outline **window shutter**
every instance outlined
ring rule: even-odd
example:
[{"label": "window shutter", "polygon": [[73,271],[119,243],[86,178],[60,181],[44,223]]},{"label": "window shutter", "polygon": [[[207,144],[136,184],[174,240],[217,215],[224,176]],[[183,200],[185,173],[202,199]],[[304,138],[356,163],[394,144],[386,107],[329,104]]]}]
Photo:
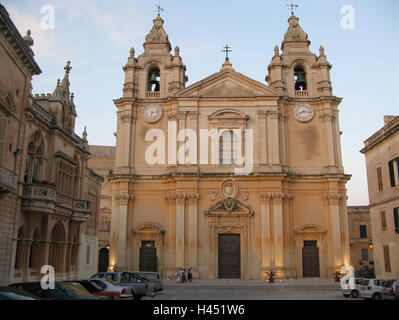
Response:
[{"label": "window shutter", "polygon": [[389,247],[388,245],[384,245],[383,248],[384,256],[385,272],[391,272],[390,258],[389,251]]},{"label": "window shutter", "polygon": [[382,176],[381,167],[378,167],[377,170],[377,175],[378,185],[378,189],[379,191],[383,191],[383,187]]},{"label": "window shutter", "polygon": [[388,162],[389,168],[390,177],[391,187],[395,186],[395,176],[394,171],[393,160]]},{"label": "window shutter", "polygon": [[381,219],[381,225],[382,231],[386,230],[387,229],[386,218],[386,213],[385,211],[381,211],[380,213]]},{"label": "window shutter", "polygon": [[399,233],[399,207],[395,207],[397,208],[394,208],[394,220],[395,232],[398,233]]}]

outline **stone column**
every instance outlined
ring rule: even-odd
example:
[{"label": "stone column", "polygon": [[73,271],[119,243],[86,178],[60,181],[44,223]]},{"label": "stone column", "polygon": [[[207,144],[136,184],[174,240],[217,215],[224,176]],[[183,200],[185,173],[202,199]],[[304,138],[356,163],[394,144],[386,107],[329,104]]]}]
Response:
[{"label": "stone column", "polygon": [[267,113],[267,126],[268,130],[267,131],[268,137],[267,142],[268,140],[268,153],[269,155],[268,160],[269,164],[277,165],[280,164],[279,145],[279,138],[278,119],[279,115],[278,111],[271,111]]},{"label": "stone column", "polygon": [[339,204],[342,197],[339,193],[329,193],[325,197],[329,205],[330,215],[331,237],[331,242],[333,257],[333,267],[336,268],[342,266],[343,263],[342,258],[341,230],[340,223],[340,212]]},{"label": "stone column", "polygon": [[273,211],[274,233],[274,265],[277,267],[283,267],[284,263],[283,237],[283,218],[282,205],[283,193],[273,193],[272,197],[273,199]]},{"label": "stone column", "polygon": [[335,158],[334,136],[333,127],[333,119],[334,117],[331,110],[327,107],[326,106],[324,113],[323,111],[320,115],[320,120],[325,123],[326,129],[326,133],[328,156],[328,164],[330,167],[336,165]]},{"label": "stone column", "polygon": [[188,209],[188,220],[189,225],[188,230],[188,245],[189,243],[188,252],[188,265],[195,269],[197,268],[197,262],[198,228],[198,206],[199,194],[195,193],[193,194],[189,194],[188,197],[189,208]]},{"label": "stone column", "polygon": [[130,195],[126,194],[118,194],[117,198],[119,210],[118,211],[118,222],[117,233],[118,231],[117,240],[118,245],[117,258],[117,264],[119,268],[127,267],[126,251],[127,237],[127,217],[129,200],[131,199]]},{"label": "stone column", "polygon": [[268,162],[267,153],[268,143],[267,139],[268,135],[266,133],[267,129],[266,124],[266,111],[258,111],[259,127],[260,134],[259,135],[259,140],[260,154],[259,156],[260,164],[267,164]]},{"label": "stone column", "polygon": [[261,203],[261,247],[262,267],[271,267],[271,250],[270,246],[271,242],[270,217],[270,204],[271,194],[267,193],[260,193]]},{"label": "stone column", "polygon": [[176,267],[178,268],[184,266],[185,260],[185,245],[184,247],[185,241],[185,220],[184,222],[185,214],[185,204],[186,194],[176,194],[176,253],[175,251]]}]

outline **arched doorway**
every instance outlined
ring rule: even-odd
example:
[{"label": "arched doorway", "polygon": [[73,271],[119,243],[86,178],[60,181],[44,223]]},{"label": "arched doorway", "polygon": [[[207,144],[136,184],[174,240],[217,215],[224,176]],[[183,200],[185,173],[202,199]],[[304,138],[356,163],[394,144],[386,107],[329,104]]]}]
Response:
[{"label": "arched doorway", "polygon": [[108,270],[109,262],[109,251],[107,248],[103,248],[99,250],[98,268],[98,272],[105,272]]},{"label": "arched doorway", "polygon": [[53,228],[51,234],[49,250],[49,265],[53,266],[53,267],[56,272],[60,272],[64,271],[64,253],[65,241],[66,237],[64,228],[61,222],[58,222]]}]

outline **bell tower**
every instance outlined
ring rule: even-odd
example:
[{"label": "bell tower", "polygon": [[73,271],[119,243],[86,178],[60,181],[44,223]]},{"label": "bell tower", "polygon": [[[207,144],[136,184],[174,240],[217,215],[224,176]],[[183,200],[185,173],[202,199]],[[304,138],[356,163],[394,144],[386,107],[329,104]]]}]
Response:
[{"label": "bell tower", "polygon": [[123,92],[123,97],[128,98],[147,99],[152,100],[163,99],[173,95],[177,92],[184,88],[188,79],[185,74],[186,68],[181,59],[179,46],[174,49],[174,55],[171,54],[171,46],[168,37],[163,27],[165,21],[158,15],[153,21],[153,27],[145,39],[147,40],[143,43],[144,53],[136,58],[134,48],[131,49],[127,64],[123,68],[125,72],[125,80]]},{"label": "bell tower", "polygon": [[274,55],[268,69],[268,73],[266,80],[270,86],[281,91],[286,95],[292,97],[299,97],[310,98],[332,96],[332,88],[330,78],[330,72],[331,66],[326,59],[324,49],[321,45],[319,51],[319,56],[317,56],[309,50],[310,41],[308,39],[308,35],[303,30],[299,24],[299,18],[292,13],[288,20],[289,26],[287,31],[284,36],[281,47],[282,52],[281,55],[277,46],[274,48]]}]

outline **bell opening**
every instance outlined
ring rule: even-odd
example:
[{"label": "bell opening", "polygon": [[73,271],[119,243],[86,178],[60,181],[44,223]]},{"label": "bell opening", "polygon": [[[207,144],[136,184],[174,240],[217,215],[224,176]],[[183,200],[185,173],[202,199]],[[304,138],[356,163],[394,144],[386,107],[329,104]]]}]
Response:
[{"label": "bell opening", "polygon": [[306,73],[303,68],[299,66],[294,69],[294,76],[295,90],[299,91],[306,90],[307,90]]},{"label": "bell opening", "polygon": [[151,69],[148,75],[148,91],[153,92],[159,92],[160,90],[160,73],[159,69],[155,68],[153,69]]}]

